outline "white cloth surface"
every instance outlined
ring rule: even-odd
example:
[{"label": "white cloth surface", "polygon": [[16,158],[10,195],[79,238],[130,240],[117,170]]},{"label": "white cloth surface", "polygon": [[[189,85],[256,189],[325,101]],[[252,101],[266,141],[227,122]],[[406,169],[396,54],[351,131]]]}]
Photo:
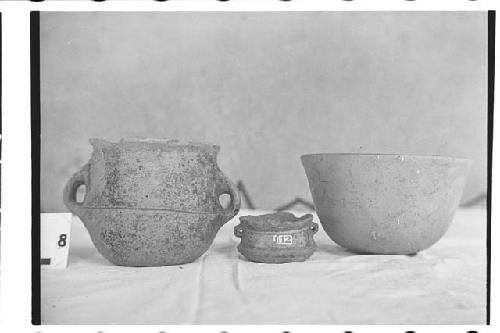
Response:
[{"label": "white cloth surface", "polygon": [[[81,222],[72,224],[69,265],[66,269],[41,269],[41,312],[43,324],[462,324],[484,324],[486,319],[486,212],[484,208],[459,209],[451,226],[442,239],[432,247],[414,256],[380,255],[359,255],[346,251],[331,241],[321,228],[315,237],[318,248],[311,258],[302,263],[268,264],[248,262],[238,252],[236,247],[240,240],[233,235],[233,228],[239,221],[235,218],[222,227],[210,249],[195,262],[186,265],[146,268],[119,267],[111,264],[97,252]],[[263,212],[244,210],[239,215],[255,215]]]}]

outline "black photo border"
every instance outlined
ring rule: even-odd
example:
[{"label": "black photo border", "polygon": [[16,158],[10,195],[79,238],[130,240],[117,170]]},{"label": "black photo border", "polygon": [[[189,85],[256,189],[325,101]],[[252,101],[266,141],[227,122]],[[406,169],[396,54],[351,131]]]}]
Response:
[{"label": "black photo border", "polygon": [[487,297],[486,303],[487,313],[486,324],[490,326],[491,316],[491,311],[490,307],[491,303],[491,209],[492,187],[492,165],[493,143],[494,104],[494,92],[495,70],[495,39],[496,17],[496,11],[490,10],[488,13],[488,41],[487,45],[488,49],[488,62],[487,66],[488,76],[488,105],[488,117],[487,144],[488,148],[487,155],[488,160],[487,163],[487,236],[486,234],[487,258],[486,287]]},{"label": "black photo border", "polygon": [[41,115],[40,82],[40,11],[32,11],[30,14],[30,75],[31,119],[31,157],[32,161],[31,165],[32,187],[32,310],[31,312],[33,325],[41,325],[41,293],[40,286],[41,282],[40,251],[40,174],[41,138]]}]

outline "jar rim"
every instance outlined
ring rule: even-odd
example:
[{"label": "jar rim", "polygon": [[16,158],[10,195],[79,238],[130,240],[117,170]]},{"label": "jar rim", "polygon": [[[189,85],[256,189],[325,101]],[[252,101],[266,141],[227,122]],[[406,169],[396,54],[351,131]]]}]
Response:
[{"label": "jar rim", "polygon": [[208,150],[217,152],[220,150],[220,146],[215,144],[204,142],[199,142],[176,139],[150,138],[122,138],[117,142],[109,141],[105,139],[96,138],[92,138],[88,140],[92,146],[106,145],[111,146],[120,146],[128,148],[149,147],[152,145],[161,147],[176,148],[197,148],[201,150]]}]

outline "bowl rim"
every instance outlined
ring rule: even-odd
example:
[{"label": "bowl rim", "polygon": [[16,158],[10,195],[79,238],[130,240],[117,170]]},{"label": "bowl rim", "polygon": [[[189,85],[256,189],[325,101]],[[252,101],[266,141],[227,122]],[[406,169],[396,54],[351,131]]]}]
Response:
[{"label": "bowl rim", "polygon": [[390,157],[395,158],[399,158],[404,157],[413,158],[447,160],[451,160],[459,162],[460,161],[470,163],[473,161],[470,158],[460,157],[441,155],[429,155],[409,154],[403,153],[399,154],[387,153],[310,153],[301,155],[301,159],[310,157],[329,156],[359,156],[374,157],[376,156],[388,158]]}]

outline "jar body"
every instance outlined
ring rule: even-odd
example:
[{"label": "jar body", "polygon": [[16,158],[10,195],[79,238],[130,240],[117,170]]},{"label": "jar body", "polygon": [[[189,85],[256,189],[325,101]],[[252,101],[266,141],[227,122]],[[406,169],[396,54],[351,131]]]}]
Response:
[{"label": "jar body", "polygon": [[[90,141],[94,149],[90,161],[76,176],[76,181],[70,181],[65,190],[65,203],[70,210],[80,217],[91,235],[92,241],[101,254],[115,264],[131,266],[151,266],[181,264],[195,260],[208,249],[220,227],[238,213],[239,207],[239,198],[234,186],[223,174],[217,165],[216,158],[220,147],[206,144],[181,143],[175,140],[123,140],[117,143],[94,139]],[[74,197],[75,188],[82,184],[86,184],[86,194],[83,203],[77,203]],[[224,193],[230,194],[232,201],[231,209],[224,209],[217,199]]]},{"label": "jar body", "polygon": [[318,225],[312,222],[312,215],[308,214],[298,218],[289,213],[276,213],[253,217],[249,216],[240,218],[241,223],[235,227],[234,232],[237,237],[241,238],[241,242],[238,246],[238,251],[248,259],[255,262],[270,263],[282,263],[298,261],[304,261],[310,257],[316,249],[316,245],[313,238],[318,229]]}]

